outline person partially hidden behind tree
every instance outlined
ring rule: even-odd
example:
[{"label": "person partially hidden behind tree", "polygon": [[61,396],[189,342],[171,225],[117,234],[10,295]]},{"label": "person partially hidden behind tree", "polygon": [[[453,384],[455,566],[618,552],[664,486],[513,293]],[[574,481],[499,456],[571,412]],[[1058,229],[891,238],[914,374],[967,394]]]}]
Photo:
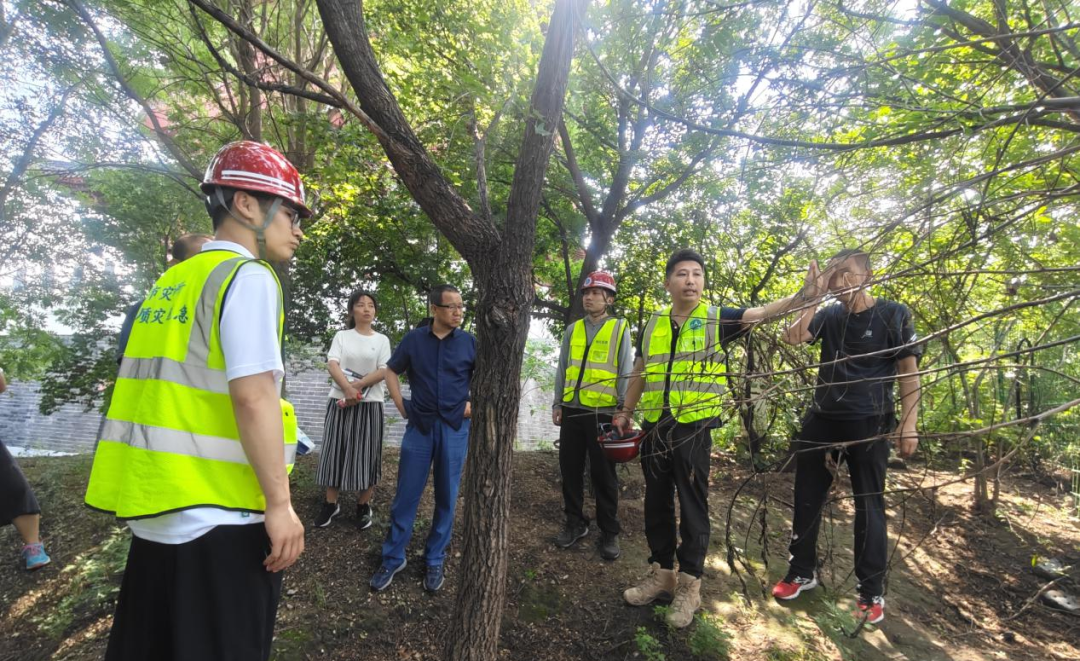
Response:
[{"label": "person partially hidden behind tree", "polygon": [[589,533],[589,520],[584,513],[584,480],[585,460],[588,455],[596,503],[597,524],[601,532],[600,553],[605,560],[614,560],[619,557],[618,482],[614,464],[606,458],[598,442],[600,424],[610,424],[613,414],[624,399],[632,365],[629,323],[607,313],[616,293],[615,280],[608,272],[596,271],[587,276],[582,285],[582,301],[586,315],[569,326],[564,336],[557,366],[552,421],[559,429],[559,460],[562,482],[565,525],[554,541],[560,548],[569,548]]},{"label": "person partially hidden behind tree", "polygon": [[[166,265],[170,268],[182,262],[201,251],[203,244],[213,240],[212,236],[190,232],[179,237],[174,241],[171,251],[171,258]],[[116,359],[118,365],[120,364],[137,316],[144,303],[143,299],[139,300],[127,309],[118,338],[118,343]]]},{"label": "person partially hidden behind tree", "polygon": [[[624,407],[613,418],[621,433],[629,429],[634,410],[640,403],[648,434],[641,445],[641,461],[646,485],[644,511],[646,537],[650,548],[651,571],[642,583],[623,592],[625,601],[638,607],[659,599],[674,599],[666,622],[677,628],[689,626],[701,602],[700,587],[709,542],[708,481],[710,470],[711,430],[719,425],[726,382],[725,346],[756,323],[780,317],[799,305],[804,298],[797,294],[759,307],[744,309],[711,306],[701,300],[707,280],[702,256],[693,250],[680,250],[671,255],[665,267],[665,286],[673,304],[653,314],[642,333]],[[676,525],[675,497],[679,502],[678,536]],[[818,276],[813,268],[807,275],[808,282]]]},{"label": "person partially hidden behind tree", "polygon": [[[821,342],[821,362],[812,406],[794,443],[796,462],[793,529],[790,545],[790,570],[771,592],[779,600],[790,600],[818,585],[816,545],[824,504],[838,465],[847,460],[855,504],[854,543],[855,573],[858,580],[858,616],[876,624],[884,619],[884,586],[888,557],[884,493],[890,436],[901,458],[911,456],[918,446],[917,421],[920,386],[916,363],[924,348],[917,342],[910,310],[902,304],[873,297],[868,290],[872,275],[869,256],[860,250],[844,250],[834,256],[825,272],[829,292],[840,302],[818,310],[816,305],[807,306],[783,335],[784,342],[795,344]],[[899,431],[896,427],[893,381],[900,383],[901,409]],[[818,291],[811,293],[818,301],[826,292]]]},{"label": "person partially hidden behind tree", "polygon": [[[37,570],[51,562],[39,537],[40,507],[33,491],[15,460],[0,439],[0,526],[13,524],[23,541],[22,556],[27,570]],[[3,369],[0,367],[0,395],[7,390],[7,383]]]}]

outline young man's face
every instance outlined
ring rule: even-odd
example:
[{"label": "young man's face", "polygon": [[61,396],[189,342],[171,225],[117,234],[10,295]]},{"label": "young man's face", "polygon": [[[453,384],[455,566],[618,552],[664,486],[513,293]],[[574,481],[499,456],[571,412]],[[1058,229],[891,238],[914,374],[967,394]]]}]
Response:
[{"label": "young man's face", "polygon": [[298,211],[284,202],[279,208],[273,220],[265,232],[268,257],[272,261],[287,261],[292,258],[304,235],[300,228],[300,216]]},{"label": "young man's face", "polygon": [[828,291],[843,303],[848,304],[854,301],[860,289],[866,282],[870,275],[860,259],[849,257],[835,264],[835,271],[830,278]]},{"label": "young man's face", "polygon": [[[273,219],[264,231],[267,259],[271,261],[285,262],[291,259],[304,235],[300,228],[300,216],[298,211],[283,200]],[[265,221],[265,214],[271,207],[272,201],[259,204],[259,199],[245,191],[237,191],[234,198],[233,209],[240,218],[260,228]]]},{"label": "young man's face", "polygon": [[452,329],[460,326],[463,320],[464,314],[464,307],[460,293],[445,290],[442,294],[442,299],[440,304],[432,304],[430,307],[433,318],[441,325]]},{"label": "young man's face", "polygon": [[594,314],[599,314],[605,311],[609,301],[610,291],[599,287],[589,287],[584,290],[582,296],[583,307],[587,313]]},{"label": "young man's face", "polygon": [[673,304],[677,303],[685,306],[696,305],[700,302],[705,282],[704,269],[695,261],[690,260],[677,263],[665,282],[665,287],[671,297]]}]

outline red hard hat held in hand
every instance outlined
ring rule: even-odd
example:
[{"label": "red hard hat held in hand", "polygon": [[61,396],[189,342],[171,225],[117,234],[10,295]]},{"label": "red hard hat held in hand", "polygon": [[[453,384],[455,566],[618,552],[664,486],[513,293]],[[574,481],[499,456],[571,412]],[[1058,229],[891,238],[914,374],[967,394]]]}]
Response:
[{"label": "red hard hat held in hand", "polygon": [[582,286],[582,290],[594,287],[605,289],[617,294],[615,281],[612,275],[605,271],[594,271],[587,276],[583,282]]},{"label": "red hard hat held in hand", "polygon": [[639,455],[640,445],[645,435],[645,431],[631,429],[625,434],[620,434],[617,428],[609,424],[601,424],[600,428],[601,434],[597,440],[606,457],[614,463],[623,463],[631,461]]},{"label": "red hard hat held in hand", "polygon": [[293,204],[305,218],[313,214],[306,204],[304,188],[298,171],[280,152],[267,145],[251,141],[238,141],[223,146],[209,164],[200,187],[205,194],[212,195],[215,188],[219,186],[247,191],[260,192],[283,198]]}]

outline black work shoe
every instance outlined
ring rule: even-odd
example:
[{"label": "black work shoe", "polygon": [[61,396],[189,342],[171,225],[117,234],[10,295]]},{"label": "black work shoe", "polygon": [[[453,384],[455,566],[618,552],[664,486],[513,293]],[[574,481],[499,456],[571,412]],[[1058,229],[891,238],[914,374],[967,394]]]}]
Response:
[{"label": "black work shoe", "polygon": [[600,552],[603,559],[610,561],[616,560],[621,554],[617,533],[609,533],[603,532],[600,543]]},{"label": "black work shoe", "polygon": [[365,530],[371,527],[373,523],[373,511],[370,504],[357,505],[357,526],[358,530]]},{"label": "black work shoe", "polygon": [[589,530],[588,525],[582,522],[573,523],[567,522],[555,539],[555,544],[562,548],[569,548],[588,534]]},{"label": "black work shoe", "polygon": [[314,526],[322,528],[329,526],[333,518],[340,513],[340,506],[336,503],[323,502],[324,503],[319,513],[314,522]]}]

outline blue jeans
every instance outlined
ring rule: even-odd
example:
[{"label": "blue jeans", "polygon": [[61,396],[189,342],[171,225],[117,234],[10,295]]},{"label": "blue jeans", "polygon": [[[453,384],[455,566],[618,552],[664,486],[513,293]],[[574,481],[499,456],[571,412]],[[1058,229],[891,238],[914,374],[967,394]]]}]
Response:
[{"label": "blue jeans", "polygon": [[434,421],[429,432],[423,433],[410,423],[402,439],[396,492],[391,508],[391,522],[382,550],[382,563],[390,569],[395,569],[405,563],[405,552],[410,540],[418,506],[430,472],[434,472],[434,488],[435,506],[431,528],[426,544],[425,554],[427,565],[443,565],[446,548],[450,542],[461,475],[467,453],[470,421],[465,419],[460,429],[456,431],[439,418]]}]

